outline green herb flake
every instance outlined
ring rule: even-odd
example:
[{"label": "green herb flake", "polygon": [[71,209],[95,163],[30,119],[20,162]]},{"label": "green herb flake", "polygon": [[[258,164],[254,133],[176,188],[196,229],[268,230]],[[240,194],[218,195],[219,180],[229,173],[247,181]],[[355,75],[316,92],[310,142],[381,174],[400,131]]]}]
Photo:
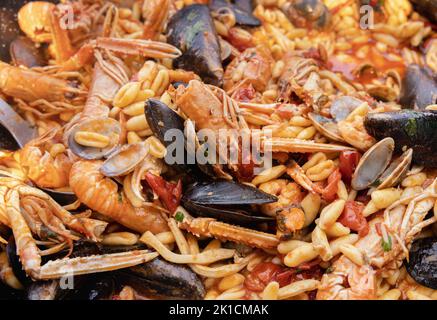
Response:
[{"label": "green herb flake", "polygon": [[120,202],[120,204],[123,200],[123,197],[121,192],[119,193],[118,194],[118,202]]},{"label": "green herb flake", "polygon": [[295,270],[295,274],[299,274],[303,272],[304,270],[298,268],[298,269]]},{"label": "green herb flake", "polygon": [[392,240],[389,234],[386,242],[384,239],[382,239],[381,244],[382,248],[384,252],[388,252],[391,251],[392,247]]},{"label": "green herb flake", "polygon": [[334,269],[332,266],[329,266],[325,271],[326,274],[332,273]]},{"label": "green herb flake", "polygon": [[175,215],[175,217],[176,221],[181,222],[182,222],[184,218],[184,214],[182,212],[178,211]]},{"label": "green herb flake", "polygon": [[410,118],[405,126],[405,130],[406,132],[409,137],[414,137],[417,133],[417,122],[415,118]]},{"label": "green herb flake", "polygon": [[382,181],[379,179],[376,180],[369,186],[374,187],[378,187],[381,183]]}]

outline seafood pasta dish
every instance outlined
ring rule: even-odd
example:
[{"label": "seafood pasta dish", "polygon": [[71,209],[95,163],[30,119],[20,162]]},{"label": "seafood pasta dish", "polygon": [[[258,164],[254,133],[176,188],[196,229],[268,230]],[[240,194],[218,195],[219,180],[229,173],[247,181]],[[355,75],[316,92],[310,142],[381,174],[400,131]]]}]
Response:
[{"label": "seafood pasta dish", "polygon": [[0,299],[37,300],[140,300],[144,299],[297,300],[437,300],[437,0],[116,0],[8,1],[0,3],[0,137]]}]

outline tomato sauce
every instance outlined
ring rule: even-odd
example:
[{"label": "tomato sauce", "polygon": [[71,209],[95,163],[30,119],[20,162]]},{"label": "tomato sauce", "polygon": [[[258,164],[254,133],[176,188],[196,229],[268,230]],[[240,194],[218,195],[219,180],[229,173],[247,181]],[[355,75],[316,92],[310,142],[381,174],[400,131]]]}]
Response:
[{"label": "tomato sauce", "polygon": [[[349,80],[358,82],[364,85],[370,83],[389,70],[396,70],[402,78],[406,67],[403,61],[394,60],[390,55],[401,56],[401,48],[397,48],[387,47],[387,52],[381,52],[375,47],[376,41],[370,38],[369,41],[365,43],[354,44],[351,49],[342,52],[345,59],[347,55],[347,60],[344,60],[342,55],[333,55],[328,58],[328,68],[332,71],[341,73]],[[357,70],[358,67],[363,65],[368,64],[374,68],[376,72],[371,71],[370,69],[359,74]],[[357,54],[365,45],[369,48],[365,58],[360,58]]]}]

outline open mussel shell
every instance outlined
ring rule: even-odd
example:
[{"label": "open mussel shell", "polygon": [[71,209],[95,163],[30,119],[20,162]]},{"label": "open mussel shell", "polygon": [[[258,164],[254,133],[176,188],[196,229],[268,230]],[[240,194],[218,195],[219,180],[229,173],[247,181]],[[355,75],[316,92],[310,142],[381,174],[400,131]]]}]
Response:
[{"label": "open mussel shell", "polygon": [[200,4],[192,4],[184,7],[171,17],[168,23],[167,32],[167,39],[169,43],[182,51],[182,55],[173,60],[173,67],[192,71],[199,75],[205,83],[222,87],[224,73],[222,64],[220,43],[218,37],[208,6]]},{"label": "open mussel shell", "polygon": [[188,187],[188,188],[182,197],[194,203],[206,205],[242,205],[265,204],[277,201],[277,198],[256,188],[243,184],[231,181],[223,180],[216,181],[196,183]]},{"label": "open mussel shell", "polygon": [[[68,144],[71,151],[76,155],[84,159],[93,160],[102,159],[112,153],[118,146],[121,133],[121,127],[119,122],[111,118],[97,118],[87,120],[73,127],[68,138]],[[98,148],[85,146],[78,144],[75,140],[75,134],[80,131],[91,132],[101,134],[109,138],[110,141],[108,146],[104,148]]]},{"label": "open mussel shell", "polygon": [[413,150],[411,149],[406,150],[403,154],[396,159],[392,161],[388,167],[378,179],[380,183],[377,189],[383,189],[391,187],[396,185],[400,183],[400,182],[405,176],[408,171],[412,161]]},{"label": "open mussel shell", "polygon": [[356,168],[351,181],[351,185],[354,190],[363,190],[369,188],[374,183],[375,183],[390,163],[395,145],[393,138],[385,138],[374,145],[362,156]]},{"label": "open mussel shell", "polygon": [[261,25],[261,21],[253,15],[252,11],[253,11],[251,0],[212,0],[209,5],[210,10],[214,13],[219,14],[225,10],[230,10],[234,14],[235,18],[236,24],[243,26],[252,27],[256,27]]},{"label": "open mussel shell", "polygon": [[18,290],[14,289],[0,281],[0,299],[1,301],[6,300],[21,300],[25,298],[23,290]]},{"label": "open mussel shell", "polygon": [[420,284],[432,289],[437,290],[437,237],[430,237],[428,238],[422,238],[414,241],[409,252],[409,259],[405,262],[407,271],[413,279]]},{"label": "open mussel shell", "polygon": [[411,0],[412,5],[413,3],[414,10],[418,12],[422,15],[426,17],[431,23],[436,24],[437,24],[437,1],[433,0]]},{"label": "open mussel shell", "polygon": [[309,113],[308,116],[311,121],[316,129],[322,134],[328,138],[335,141],[341,142],[345,142],[345,141],[341,136],[340,132],[338,130],[337,123],[332,119],[313,113]]},{"label": "open mussel shell", "polygon": [[148,152],[148,147],[143,143],[137,143],[125,145],[120,148],[109,157],[102,165],[100,169],[101,173],[108,177],[113,177],[125,175],[131,172],[146,156]]},{"label": "open mussel shell", "polygon": [[15,239],[12,235],[8,240],[8,244],[6,246],[6,252],[8,259],[9,264],[15,276],[20,282],[21,284],[25,285],[31,281],[31,280],[27,275],[24,270],[19,257],[17,254],[17,249],[15,241]]},{"label": "open mussel shell", "polygon": [[260,216],[252,213],[249,205],[275,202],[277,198],[258,189],[242,184],[231,181],[222,180],[208,182],[196,183],[188,187],[181,200],[184,207],[191,212],[194,216],[210,217],[222,221],[239,225],[252,225],[254,224],[273,221],[272,217]]},{"label": "open mussel shell", "polygon": [[[195,155],[196,150],[186,149],[187,145],[184,133],[186,129],[184,119],[168,106],[159,100],[155,99],[150,99],[146,101],[145,111],[146,119],[150,128],[156,137],[167,147],[173,143],[178,143],[178,148],[184,148],[183,158],[177,158],[175,163],[167,163],[177,170],[200,177],[204,175],[209,176],[214,176],[213,169],[208,165],[186,164],[188,163],[187,154]],[[172,154],[168,156],[178,157],[178,154]],[[187,121],[187,127],[189,128],[190,123]],[[196,134],[193,126],[194,133]],[[192,130],[190,133],[193,134]]]},{"label": "open mussel shell", "polygon": [[198,276],[189,268],[185,266],[168,262],[163,259],[158,257],[147,263],[126,269],[121,270],[116,274],[119,281],[134,288],[140,294],[149,297],[165,298],[170,299],[180,299],[199,300],[204,298],[206,292],[204,285]]},{"label": "open mussel shell", "polygon": [[408,66],[402,82],[401,90],[399,102],[403,108],[410,109],[416,109],[423,110],[429,105],[437,103],[437,75],[427,68],[414,64]]},{"label": "open mussel shell", "polygon": [[70,204],[76,201],[77,199],[76,195],[71,191],[59,191],[51,189],[43,188],[39,188],[41,189],[52,198],[59,204],[63,206],[66,205]]},{"label": "open mussel shell", "polygon": [[413,148],[413,164],[423,165],[427,167],[437,167],[437,111],[427,111],[400,110],[396,111],[377,113],[370,113],[365,117],[364,124],[365,128],[369,134],[379,140],[388,137],[393,138],[396,144],[396,152],[400,153],[406,148]]},{"label": "open mussel shell", "polygon": [[[166,146],[170,145],[173,141],[170,141],[170,134],[169,130],[175,130],[174,133],[183,133],[184,129],[184,119],[168,106],[164,103],[159,100],[155,99],[148,99],[146,102],[145,111],[146,119],[149,126],[152,131],[157,138]],[[168,135],[166,138],[166,134]]]},{"label": "open mussel shell", "polygon": [[17,66],[24,66],[29,68],[46,66],[48,63],[41,48],[42,47],[36,47],[32,40],[26,37],[19,37],[10,43],[10,54],[13,64]]},{"label": "open mussel shell", "polygon": [[28,300],[107,300],[112,298],[116,288],[116,282],[112,273],[102,273],[100,274],[95,274],[82,276],[78,276],[69,279],[64,284],[62,279],[59,279],[47,281],[39,281],[31,283],[26,289],[26,295]]},{"label": "open mussel shell", "polygon": [[251,213],[249,209],[245,208],[238,208],[229,206],[229,208],[225,206],[217,206],[217,207],[198,204],[190,201],[186,200],[182,201],[184,208],[188,210],[193,216],[198,217],[203,217],[214,218],[220,221],[228,223],[235,224],[243,226],[247,226],[260,223],[264,223],[273,222],[274,218],[266,216],[258,216]]}]

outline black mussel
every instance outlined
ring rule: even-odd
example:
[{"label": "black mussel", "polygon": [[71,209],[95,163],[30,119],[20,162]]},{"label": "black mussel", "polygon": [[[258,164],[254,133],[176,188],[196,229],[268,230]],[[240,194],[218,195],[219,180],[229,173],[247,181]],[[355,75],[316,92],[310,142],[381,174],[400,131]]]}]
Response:
[{"label": "black mussel", "polygon": [[0,282],[0,301],[5,300],[20,300],[24,299],[24,294],[23,290],[16,290],[5,284],[1,281]]},{"label": "black mussel", "polygon": [[8,243],[6,246],[6,253],[8,258],[9,264],[12,269],[15,276],[18,279],[21,284],[25,285],[31,281],[30,277],[28,277],[23,269],[23,268],[18,255],[17,254],[17,249],[14,237],[12,236],[8,239]]},{"label": "black mussel", "polygon": [[243,184],[231,181],[223,180],[216,181],[197,183],[190,186],[185,192],[184,197],[195,203],[206,205],[241,205],[264,204],[271,203],[277,201],[277,198],[256,188]]},{"label": "black mussel", "polygon": [[19,149],[19,146],[14,138],[11,134],[4,126],[0,125],[0,149],[14,151]]},{"label": "black mussel", "polygon": [[136,291],[140,294],[149,297],[179,299],[199,300],[203,298],[205,294],[205,289],[203,283],[195,273],[188,267],[168,262],[158,257],[151,261],[144,264],[126,269],[120,270],[117,275],[118,280],[124,284],[131,286]]},{"label": "black mussel", "polygon": [[331,15],[328,8],[326,6],[321,0],[295,0],[291,1],[287,1],[282,7],[283,11],[288,18],[295,26],[300,27],[306,27],[319,29],[323,29],[329,26],[331,19]]},{"label": "black mussel", "polygon": [[364,124],[366,129],[369,134],[380,140],[387,137],[393,138],[395,142],[395,150],[398,154],[407,148],[413,148],[413,162],[419,165],[423,165],[427,167],[437,167],[437,111],[424,111],[422,112],[410,110],[402,110],[398,111],[377,113],[370,113],[365,117]]},{"label": "black mussel", "polygon": [[274,219],[270,217],[257,215],[252,212],[250,205],[271,203],[277,201],[277,198],[250,186],[226,180],[219,180],[215,181],[196,183],[189,186],[185,192],[181,200],[184,207],[190,211],[194,216],[212,217],[221,221],[241,225],[251,225],[264,222],[270,222]]},{"label": "black mussel", "polygon": [[2,112],[0,114],[0,123],[3,131],[7,130],[4,136],[2,133],[1,143],[12,147],[10,150],[15,150],[15,146],[23,147],[27,143],[38,136],[37,129],[21,117],[10,105],[0,98],[0,108]]},{"label": "black mussel", "polygon": [[201,178],[204,176],[213,176],[214,174],[209,165],[204,165],[188,164],[186,145],[186,139],[184,135],[185,126],[184,119],[164,103],[156,99],[149,99],[146,103],[145,111],[146,119],[150,128],[156,137],[167,147],[174,142],[177,148],[182,148],[183,154],[179,154],[178,150],[174,150],[175,154],[171,154],[172,157],[178,161],[169,162],[170,157],[165,158],[167,164],[180,171],[195,175],[197,177]]},{"label": "black mussel", "polygon": [[75,277],[67,278],[45,281],[39,281],[33,282],[27,287],[26,292],[26,298],[29,300],[78,300],[79,293],[82,287],[89,281],[88,277],[82,276],[77,276]]},{"label": "black mussel", "polygon": [[428,19],[431,23],[436,24],[437,22],[437,1],[433,0],[411,0],[411,4],[412,3],[415,10]]},{"label": "black mussel", "polygon": [[13,64],[17,66],[25,66],[29,68],[35,67],[39,67],[44,66],[48,64],[46,60],[42,51],[41,47],[37,47],[33,41],[26,37],[19,37],[10,44],[10,54]]},{"label": "black mussel", "polygon": [[187,6],[180,10],[170,19],[167,30],[168,38],[168,42],[181,50],[183,54],[172,62],[175,68],[180,68],[194,72],[200,76],[204,82],[222,87],[224,73],[222,65],[220,45],[213,21],[210,15],[209,8],[205,5],[196,4]]},{"label": "black mussel", "polygon": [[71,278],[67,278],[45,281],[39,281],[31,283],[26,290],[26,295],[28,300],[104,300],[111,299],[116,290],[116,282],[112,273],[101,273],[83,276],[76,276]]},{"label": "black mussel", "polygon": [[437,238],[433,237],[428,238],[422,238],[414,241],[409,252],[409,260],[405,262],[407,270],[411,277],[420,284],[433,289],[437,291]]},{"label": "black mussel", "polygon": [[423,110],[429,105],[437,103],[437,76],[428,69],[417,65],[409,65],[404,76],[402,83],[400,97],[399,101],[403,108],[410,109],[418,109]]},{"label": "black mussel", "polygon": [[170,140],[171,136],[169,130],[177,130],[179,134],[184,132],[184,119],[180,116],[173,110],[164,103],[159,100],[155,99],[149,99],[146,103],[145,113],[148,124],[150,128],[154,134],[165,146],[169,146],[173,141]]},{"label": "black mussel", "polygon": [[210,2],[209,7],[212,13],[219,15],[225,13],[230,10],[234,14],[236,22],[239,25],[251,27],[256,27],[261,25],[261,21],[253,15],[252,0],[214,0]]}]

